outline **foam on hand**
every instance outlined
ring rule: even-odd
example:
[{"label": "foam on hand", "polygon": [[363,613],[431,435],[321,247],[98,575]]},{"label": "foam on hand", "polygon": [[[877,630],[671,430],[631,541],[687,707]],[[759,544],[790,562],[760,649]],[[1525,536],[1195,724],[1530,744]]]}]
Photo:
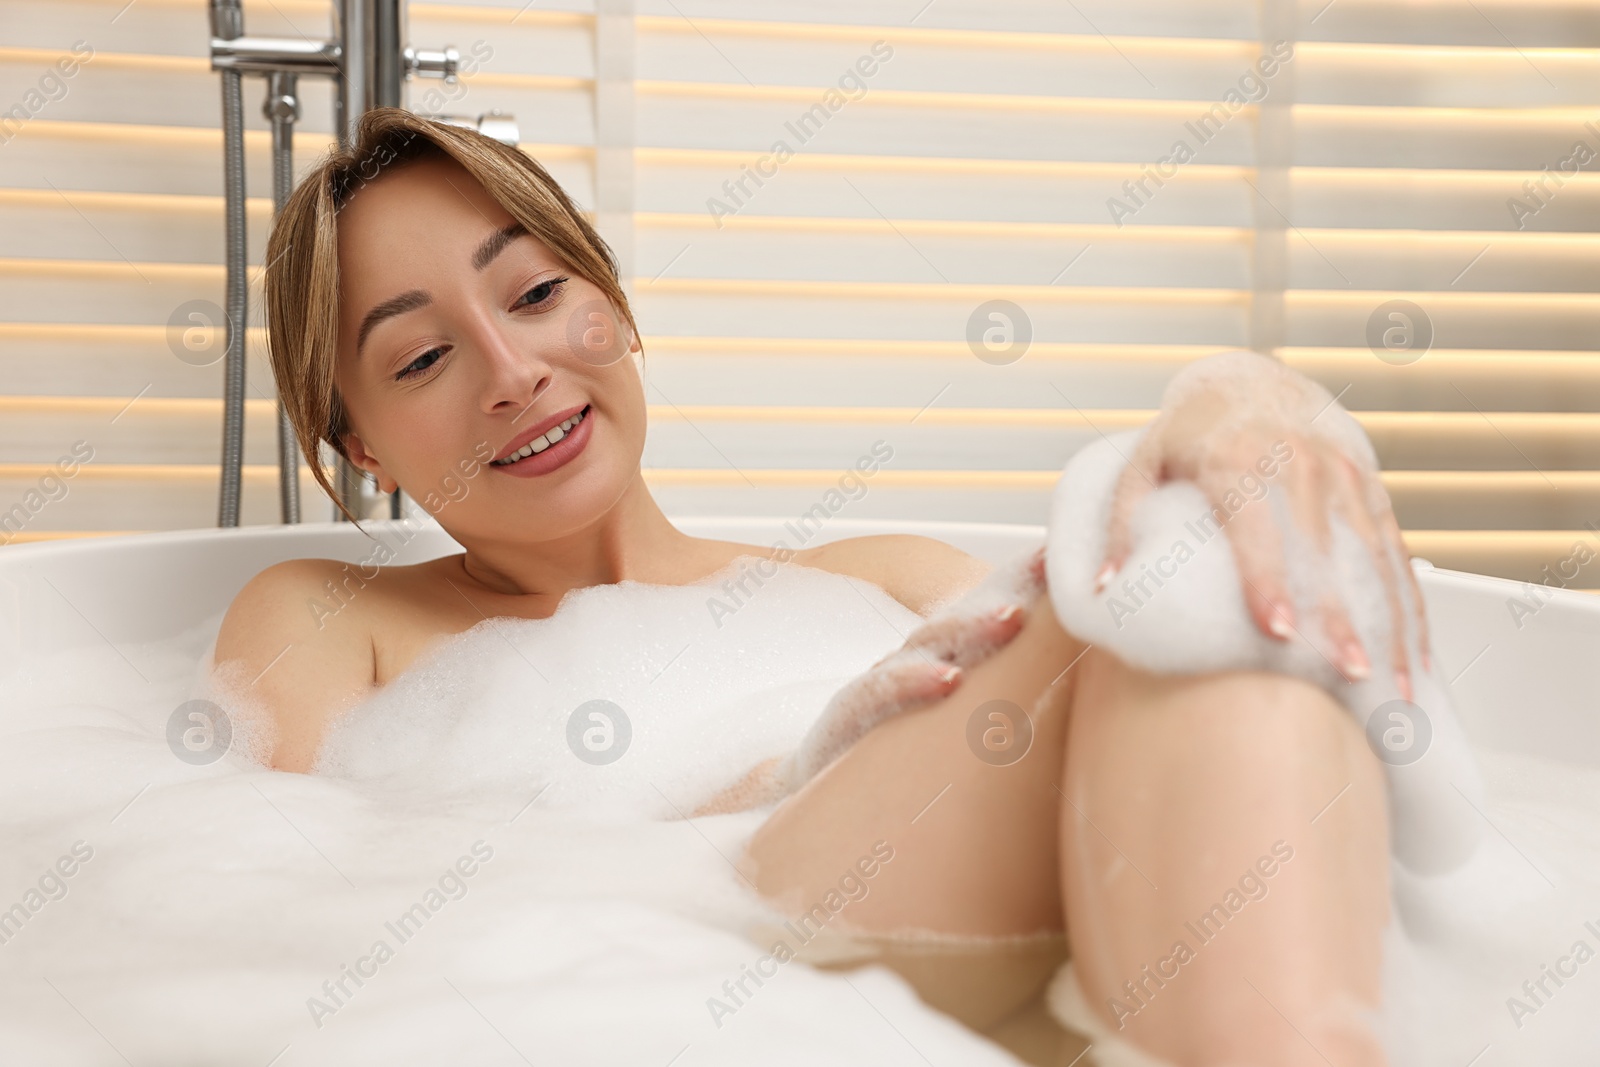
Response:
[{"label": "foam on hand", "polygon": [[995,566],[978,584],[940,605],[908,635],[904,645],[836,692],[801,740],[772,771],[778,796],[795,792],[881,722],[929,700],[927,681],[917,683],[953,666],[964,668],[986,660],[1016,632],[999,626],[993,615],[1003,610],[1023,611],[1043,592],[1042,546],[1021,552]]},{"label": "foam on hand", "polygon": [[[1094,578],[1103,558],[1113,490],[1145,429],[1110,435],[1073,455],[1055,489],[1050,511],[1047,568],[1051,601],[1066,630],[1133,665],[1155,673],[1194,673],[1224,670],[1260,670],[1299,676],[1329,691],[1369,733],[1386,765],[1391,799],[1392,852],[1401,863],[1417,873],[1441,874],[1467,863],[1483,837],[1481,778],[1441,678],[1422,668],[1415,633],[1406,633],[1414,699],[1402,701],[1390,661],[1391,615],[1385,587],[1365,545],[1338,515],[1331,516],[1332,550],[1325,558],[1287,520],[1286,491],[1268,479],[1254,480],[1235,497],[1240,508],[1270,508],[1281,531],[1298,630],[1287,642],[1262,633],[1249,614],[1227,535],[1204,494],[1190,482],[1170,482],[1145,495],[1132,517],[1133,552],[1101,593],[1094,592]],[[1373,666],[1368,680],[1349,684],[1319,649],[1329,648],[1314,598],[1320,579],[1330,573]],[[1287,446],[1268,459],[1280,466],[1294,463],[1293,449]],[[1410,588],[1401,582],[1407,620],[1411,620]],[[1396,575],[1407,562],[1391,558]]]},{"label": "foam on hand", "polygon": [[[1549,966],[1593,957],[1600,948],[1600,911],[1594,910],[1600,837],[1576,831],[1579,810],[1600,808],[1596,771],[1555,767],[1542,760],[1470,749],[1436,658],[1431,673],[1420,666],[1409,584],[1401,583],[1414,700],[1401,701],[1390,660],[1391,614],[1386,591],[1367,548],[1339,516],[1331,516],[1332,548],[1324,557],[1289,523],[1283,488],[1250,481],[1233,502],[1239,507],[1270,508],[1282,535],[1298,631],[1286,642],[1262,633],[1248,613],[1231,547],[1205,495],[1191,482],[1172,481],[1146,494],[1132,514],[1133,551],[1099,594],[1093,581],[1102,562],[1114,489],[1145,429],[1105,437],[1073,455],[1053,493],[1047,542],[1047,579],[1052,605],[1066,630],[1140,668],[1164,675],[1254,669],[1297,676],[1325,689],[1355,717],[1387,771],[1393,913],[1383,938],[1383,1008],[1373,1025],[1394,1065],[1460,1065],[1494,1047],[1502,1051],[1481,1063],[1547,1063],[1590,1046],[1591,1017],[1600,1007],[1600,973],[1560,986],[1545,976]],[[1102,1062],[1119,1067],[1160,1067],[1090,1012],[1069,961],[1052,982],[1047,1001],[1059,1020],[1093,1039]],[[1328,647],[1314,597],[1319,578],[1330,574],[1371,662],[1369,680],[1350,684],[1317,649]],[[1509,827],[1507,797],[1528,799],[1535,778],[1549,791],[1541,814]],[[1588,839],[1587,851],[1568,842]]]}]

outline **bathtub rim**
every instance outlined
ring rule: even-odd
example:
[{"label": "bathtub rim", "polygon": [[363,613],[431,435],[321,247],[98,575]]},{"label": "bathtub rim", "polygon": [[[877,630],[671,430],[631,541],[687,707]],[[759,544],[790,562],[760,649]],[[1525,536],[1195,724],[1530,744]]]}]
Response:
[{"label": "bathtub rim", "polygon": [[[98,640],[120,650],[158,641],[219,621],[236,594],[255,574],[281,560],[318,557],[371,565],[379,543],[391,549],[384,565],[406,565],[461,550],[431,516],[367,522],[366,533],[345,522],[190,529],[11,545],[0,551],[0,681],[44,655]],[[1600,769],[1600,717],[1592,712],[1592,695],[1600,689],[1600,595],[1553,588],[1535,615],[1521,620],[1507,608],[1534,587],[1512,580],[1436,567],[1424,560],[1412,561],[1428,606],[1433,647],[1468,736],[1476,743]],[[1044,540],[1045,526],[961,521],[830,517],[804,546],[862,534],[913,533],[937,538],[994,564]],[[773,544],[793,517],[700,515],[668,518],[691,535]],[[398,546],[377,536],[409,534]]]},{"label": "bathtub rim", "polygon": [[[147,550],[216,543],[234,538],[240,546],[305,542],[370,545],[375,538],[348,522],[327,521],[314,523],[245,525],[67,538],[0,546],[0,576],[15,568],[117,550]],[[843,517],[830,519],[806,544],[822,544],[852,536],[905,533],[930,536],[962,548],[962,542],[981,544],[996,540],[1014,547],[1026,539],[1043,540],[1047,528],[1043,524],[1001,523],[961,520],[886,519]],[[794,520],[791,516],[712,514],[667,517],[675,527],[694,536],[756,540],[763,534]],[[1531,584],[1501,577],[1437,567],[1423,557],[1412,557],[1411,564],[1425,590],[1438,587],[1517,597]],[[412,528],[418,536],[445,541],[442,551],[422,558],[434,558],[462,548],[432,517],[372,520],[365,523],[367,530],[383,533]],[[1556,602],[1600,615],[1600,594],[1543,585]],[[998,558],[974,552],[994,564],[1007,553],[1001,551]]]}]

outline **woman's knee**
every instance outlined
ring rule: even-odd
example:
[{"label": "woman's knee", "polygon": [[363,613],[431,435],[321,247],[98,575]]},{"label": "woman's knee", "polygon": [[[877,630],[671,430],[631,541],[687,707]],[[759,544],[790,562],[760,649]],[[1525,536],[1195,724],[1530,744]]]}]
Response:
[{"label": "woman's knee", "polygon": [[1209,737],[1216,760],[1234,760],[1240,772],[1258,779],[1282,779],[1283,792],[1320,794],[1331,784],[1350,784],[1364,792],[1382,789],[1381,768],[1354,716],[1325,689],[1294,676],[1259,672],[1235,672],[1220,676],[1214,684],[1196,695],[1203,719],[1196,729]]},{"label": "woman's knee", "polygon": [[1152,815],[1161,805],[1174,804],[1198,818],[1211,815],[1245,818],[1248,810],[1274,813],[1271,822],[1294,817],[1303,822],[1348,786],[1349,809],[1336,818],[1361,834],[1383,834],[1384,783],[1381,768],[1353,717],[1325,691],[1296,677],[1259,672],[1230,672],[1185,676],[1157,676],[1130,667],[1097,649],[1085,657],[1070,710],[1066,762],[1075,797],[1095,806],[1126,804],[1134,791]]},{"label": "woman's knee", "polygon": [[1074,717],[1136,720],[1147,730],[1191,735],[1193,743],[1238,752],[1311,750],[1328,756],[1331,745],[1343,748],[1361,733],[1347,711],[1324,689],[1295,676],[1257,671],[1231,671],[1184,675],[1157,675],[1128,665],[1097,648],[1084,658],[1073,710]]},{"label": "woman's knee", "polygon": [[1336,754],[1342,757],[1349,742],[1358,738],[1360,733],[1348,712],[1325,690],[1298,677],[1264,672],[1242,671],[1203,676],[1177,694],[1174,705],[1185,704],[1203,721],[1203,729],[1236,744],[1244,751],[1266,751],[1286,757],[1298,754],[1311,755],[1322,761]]}]

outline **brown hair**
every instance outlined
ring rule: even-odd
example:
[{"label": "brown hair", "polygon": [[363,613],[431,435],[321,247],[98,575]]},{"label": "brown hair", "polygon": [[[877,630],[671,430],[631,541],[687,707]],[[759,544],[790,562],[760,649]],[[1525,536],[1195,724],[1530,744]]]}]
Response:
[{"label": "brown hair", "polygon": [[267,245],[264,290],[269,358],[283,408],[318,483],[346,516],[355,520],[334,489],[320,459],[319,446],[323,440],[348,461],[343,435],[348,431],[347,413],[335,385],[338,321],[337,214],[352,197],[390,168],[418,158],[444,156],[463,166],[510,215],[576,273],[603,291],[637,338],[638,331],[620,283],[615,255],[555,180],[537,162],[519,150],[472,130],[436,122],[398,108],[377,108],[362,116],[350,146],[334,150],[304,177],[275,220]]}]

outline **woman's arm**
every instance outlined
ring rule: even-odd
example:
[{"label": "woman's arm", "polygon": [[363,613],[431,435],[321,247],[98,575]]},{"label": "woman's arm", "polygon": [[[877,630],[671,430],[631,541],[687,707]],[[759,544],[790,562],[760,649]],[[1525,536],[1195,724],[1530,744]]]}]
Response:
[{"label": "woman's arm", "polygon": [[1002,563],[953,601],[946,600],[936,613],[909,635],[902,646],[837,692],[797,748],[778,765],[776,776],[785,794],[797,790],[881,721],[948,695],[960,684],[962,670],[986,660],[1018,634],[1024,621],[1024,611],[1044,591],[1044,550],[1042,546]]},{"label": "woman's arm", "polygon": [[[1415,576],[1409,567],[1392,568],[1387,548],[1394,548],[1400,560],[1409,559],[1371,444],[1361,427],[1326,389],[1274,359],[1246,351],[1231,351],[1194,362],[1173,378],[1164,393],[1162,409],[1131,456],[1114,495],[1106,555],[1096,581],[1100,589],[1117,574],[1132,548],[1131,517],[1141,498],[1166,481],[1193,481],[1229,526],[1229,538],[1250,614],[1262,632],[1287,641],[1298,626],[1289,590],[1281,535],[1270,508],[1228,507],[1244,479],[1258,478],[1261,461],[1289,451],[1292,457],[1281,464],[1279,483],[1287,493],[1292,522],[1323,553],[1330,546],[1329,516],[1338,515],[1364,542],[1385,582],[1393,623],[1391,656],[1400,693],[1409,699],[1413,691],[1404,646],[1405,627],[1400,582],[1409,582],[1423,667],[1430,665],[1425,622]],[[1371,666],[1329,571],[1317,593],[1323,631],[1334,642],[1337,668],[1351,681],[1367,678]]]}]

